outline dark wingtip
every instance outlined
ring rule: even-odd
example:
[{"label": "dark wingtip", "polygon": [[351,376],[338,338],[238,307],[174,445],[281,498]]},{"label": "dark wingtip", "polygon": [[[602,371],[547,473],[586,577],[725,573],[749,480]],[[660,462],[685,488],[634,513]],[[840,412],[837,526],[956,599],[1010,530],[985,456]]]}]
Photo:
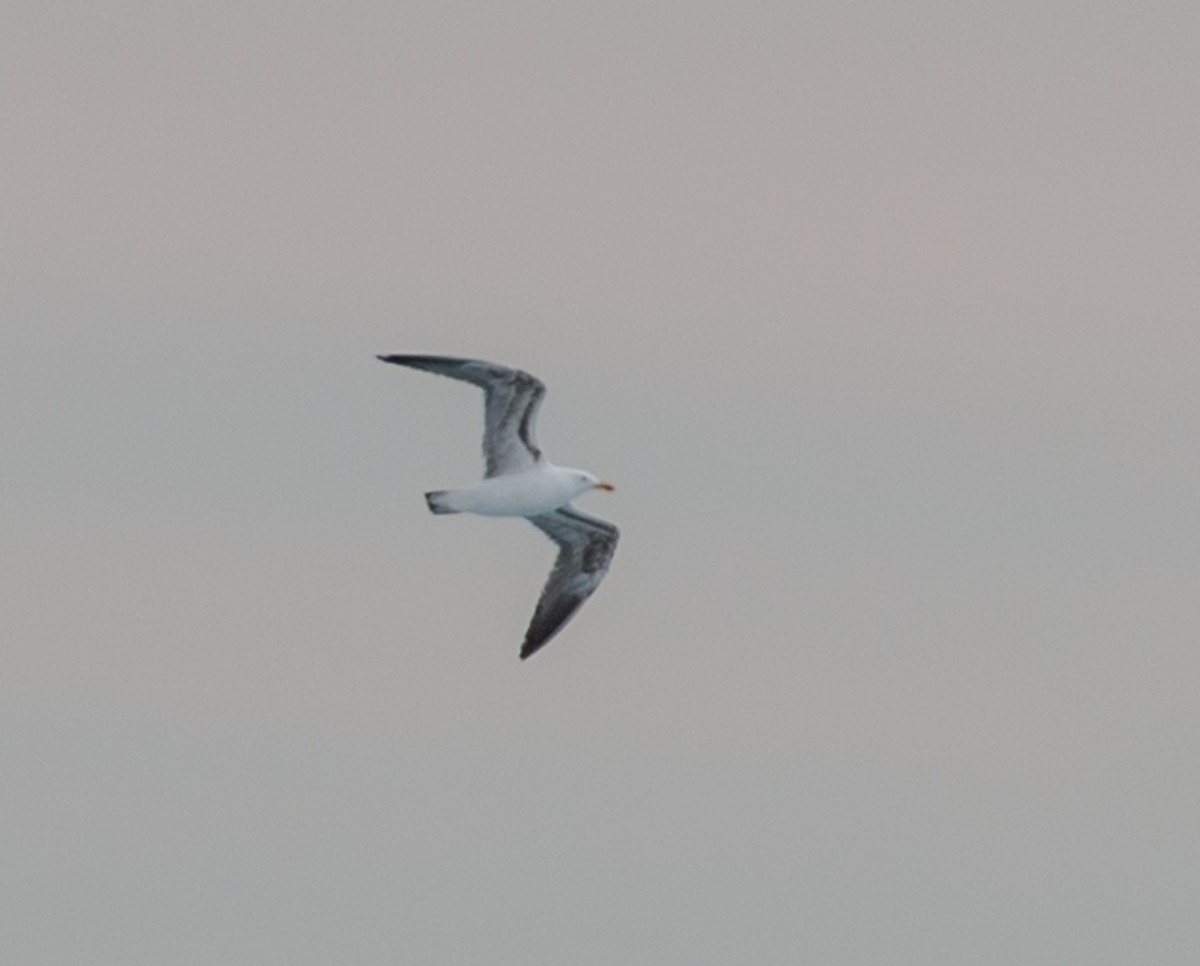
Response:
[{"label": "dark wingtip", "polygon": [[389,363],[421,369],[429,369],[436,372],[442,367],[449,365],[460,365],[471,361],[454,357],[449,357],[413,354],[390,354],[386,355],[376,355],[379,360]]}]

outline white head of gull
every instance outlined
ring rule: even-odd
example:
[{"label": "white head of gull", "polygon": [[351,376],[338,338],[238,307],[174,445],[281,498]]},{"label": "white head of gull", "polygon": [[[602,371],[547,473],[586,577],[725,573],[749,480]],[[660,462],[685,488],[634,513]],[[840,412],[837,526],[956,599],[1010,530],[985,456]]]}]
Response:
[{"label": "white head of gull", "polygon": [[541,648],[561,629],[598,586],[608,570],[618,539],[617,527],[574,508],[569,501],[591,489],[613,490],[612,485],[583,470],[555,466],[544,457],[536,442],[536,418],[546,387],[529,373],[477,360],[425,355],[390,355],[377,357],[383,361],[470,382],[485,391],[485,425],[483,441],[485,476],[479,483],[461,489],[432,491],[424,494],[430,510],[436,514],[467,512],[484,515],[524,517],[558,544],[558,556],[537,605],[519,655],[524,660]]}]

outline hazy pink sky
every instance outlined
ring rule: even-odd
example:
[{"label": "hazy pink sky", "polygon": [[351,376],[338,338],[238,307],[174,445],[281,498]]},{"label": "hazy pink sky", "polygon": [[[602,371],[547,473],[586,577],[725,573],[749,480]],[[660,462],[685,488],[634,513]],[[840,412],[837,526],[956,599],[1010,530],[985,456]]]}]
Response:
[{"label": "hazy pink sky", "polygon": [[[1200,606],[1200,124],[1199,13],[1193,4],[690,3],[52,3],[18,0],[0,32],[5,158],[0,207],[3,635],[0,937],[22,964],[727,964],[1187,964],[1200,946],[1197,734]],[[527,523],[429,516],[420,493],[477,476],[480,402],[473,389],[378,364],[391,351],[470,355],[530,369],[550,386],[539,435],[551,458],[613,478],[618,492],[585,501],[624,535],[609,578],[568,629],[530,663],[516,650],[554,549]]]}]

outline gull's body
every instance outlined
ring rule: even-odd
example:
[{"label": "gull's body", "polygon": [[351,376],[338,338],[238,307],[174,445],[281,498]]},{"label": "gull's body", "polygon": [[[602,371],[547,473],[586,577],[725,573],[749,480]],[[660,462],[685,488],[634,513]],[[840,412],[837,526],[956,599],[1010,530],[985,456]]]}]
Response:
[{"label": "gull's body", "polygon": [[554,636],[598,586],[608,569],[619,536],[615,526],[577,510],[569,501],[588,490],[613,488],[586,471],[557,466],[546,460],[536,442],[536,416],[545,391],[544,385],[528,373],[476,360],[432,356],[396,355],[377,357],[384,361],[467,381],[485,390],[485,426],[483,444],[486,469],[484,480],[466,488],[426,492],[427,504],[433,513],[472,512],[480,515],[525,517],[558,544],[559,553],[528,630],[521,651],[522,659],[529,657]]},{"label": "gull's body", "polygon": [[471,486],[450,491],[435,491],[431,505],[433,512],[468,512],[490,516],[513,516],[528,517],[557,509],[581,493],[596,487],[595,478],[580,471],[544,463],[519,473],[486,478]]}]

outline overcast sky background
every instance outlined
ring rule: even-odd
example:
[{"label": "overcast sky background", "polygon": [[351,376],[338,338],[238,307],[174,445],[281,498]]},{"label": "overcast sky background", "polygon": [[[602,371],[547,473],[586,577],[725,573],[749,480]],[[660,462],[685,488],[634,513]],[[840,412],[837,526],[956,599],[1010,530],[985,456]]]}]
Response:
[{"label": "overcast sky background", "polygon": [[[0,388],[3,595],[0,607],[0,948],[20,964],[629,964],[1188,964],[1200,946],[1200,66],[1196,4],[856,2],[354,3],[209,0],[205,3],[16,1],[2,17]],[[550,458],[614,479],[619,489],[579,501],[624,534],[608,580],[553,645],[523,664],[516,654],[554,548],[525,522],[428,515],[421,492],[477,478],[481,397],[472,387],[376,363],[376,352],[471,355],[529,369],[550,386],[539,433]]]}]

